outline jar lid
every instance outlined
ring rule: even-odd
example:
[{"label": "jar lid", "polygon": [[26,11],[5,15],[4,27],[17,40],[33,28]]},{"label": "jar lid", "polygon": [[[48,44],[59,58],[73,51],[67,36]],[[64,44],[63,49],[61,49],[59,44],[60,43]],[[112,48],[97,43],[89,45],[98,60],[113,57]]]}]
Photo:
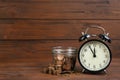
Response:
[{"label": "jar lid", "polygon": [[58,54],[62,53],[60,54],[67,53],[74,53],[78,50],[74,47],[66,47],[60,46],[56,46],[55,48],[54,46],[52,52],[55,53],[60,53]]}]

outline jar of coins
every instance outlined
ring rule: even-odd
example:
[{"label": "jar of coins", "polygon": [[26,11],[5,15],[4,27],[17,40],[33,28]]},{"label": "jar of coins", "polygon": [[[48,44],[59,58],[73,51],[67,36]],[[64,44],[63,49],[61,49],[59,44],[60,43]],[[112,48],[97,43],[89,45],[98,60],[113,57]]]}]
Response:
[{"label": "jar of coins", "polygon": [[76,55],[77,49],[74,47],[68,47],[56,46],[58,47],[53,47],[52,54],[53,52],[53,63],[57,71],[57,66],[59,66],[59,70],[62,70],[59,72],[63,73],[66,72],[70,72],[74,70],[75,65],[76,61]]}]

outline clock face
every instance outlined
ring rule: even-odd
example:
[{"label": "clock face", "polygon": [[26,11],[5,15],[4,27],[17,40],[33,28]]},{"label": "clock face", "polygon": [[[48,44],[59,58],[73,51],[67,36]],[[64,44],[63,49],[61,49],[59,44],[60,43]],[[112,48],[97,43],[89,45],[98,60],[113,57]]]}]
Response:
[{"label": "clock face", "polygon": [[109,65],[111,61],[111,52],[109,48],[104,42],[97,40],[90,40],[86,42],[85,42],[81,47],[78,54],[78,58],[80,63],[83,68],[87,70],[92,72],[96,72],[101,71],[107,68]]}]

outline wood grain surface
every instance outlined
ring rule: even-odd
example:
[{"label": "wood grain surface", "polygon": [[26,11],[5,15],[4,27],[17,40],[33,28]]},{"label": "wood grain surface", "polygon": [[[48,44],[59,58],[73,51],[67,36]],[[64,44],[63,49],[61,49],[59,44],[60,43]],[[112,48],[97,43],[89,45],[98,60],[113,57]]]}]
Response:
[{"label": "wood grain surface", "polygon": [[[47,40],[49,41],[44,40],[42,41],[0,41],[0,62],[3,63],[1,62],[14,61],[12,62],[21,61],[33,59],[41,59],[43,60],[50,56],[52,57],[52,47],[57,46],[71,46],[76,47],[79,51],[79,48],[81,44],[81,43],[78,42],[78,40],[54,40],[55,41],[51,40]],[[120,45],[119,47],[120,44],[118,40],[116,40],[111,44],[107,44],[110,46],[112,53],[113,57],[115,57],[119,58],[120,57],[120,53],[119,55],[120,52],[119,49]],[[42,56],[44,57],[41,57]]]},{"label": "wood grain surface", "polygon": [[77,72],[71,74],[59,75],[59,76],[47,74],[43,73],[43,68],[48,67],[46,66],[50,63],[49,59],[51,58],[47,57],[47,59],[42,61],[43,60],[32,61],[32,60],[31,58],[31,62],[25,61],[27,62],[12,62],[4,63],[0,64],[0,79],[3,80],[54,80],[52,79],[57,80],[119,80],[120,78],[119,74],[120,72],[120,67],[119,69],[120,65],[119,63],[120,59],[118,58],[114,58],[112,61],[111,65],[110,65],[108,69],[107,67],[107,73],[105,74],[106,73],[96,74],[89,74],[85,73],[87,74],[81,72],[82,70],[82,69],[78,62],[77,61],[75,69]]},{"label": "wood grain surface", "polygon": [[[120,35],[119,31],[120,29],[119,25],[120,21],[120,20],[0,20],[0,28],[1,26],[0,33],[0,39],[10,39],[14,40],[19,39],[19,40],[32,39],[36,39],[34,40],[39,39],[79,39],[80,35],[81,37],[81,32],[84,32],[86,28],[85,24],[89,23],[90,24],[97,24],[102,26],[107,30],[105,31],[111,34],[109,36],[113,39],[120,39],[119,35]],[[89,29],[91,30],[87,33],[92,33],[99,34],[103,32],[97,29]]]},{"label": "wood grain surface", "polygon": [[[120,78],[119,76],[120,72],[120,63],[119,65],[120,59],[120,25],[120,0],[0,0],[0,80],[119,80]],[[79,37],[81,36],[81,32],[84,32],[86,28],[85,24],[96,24],[104,27],[106,31],[106,32],[110,33],[109,37],[113,40],[111,44],[106,43],[109,45],[112,52],[113,59],[111,64],[109,68],[107,69],[108,73],[106,74],[99,74],[95,75],[87,74],[82,74],[81,71],[82,69],[78,62],[77,62],[76,66],[76,70],[80,72],[79,73],[73,74],[69,74],[65,76],[55,76],[42,73],[44,67],[45,67],[50,63],[52,62],[52,47],[57,46],[75,46],[78,50],[82,43],[78,41]],[[100,34],[101,32],[100,30],[96,29],[89,29],[91,30],[87,33],[94,34]]]},{"label": "wood grain surface", "polygon": [[9,0],[2,0],[0,4],[0,18],[20,18],[24,19],[28,18],[33,19],[120,19],[120,15],[119,7],[120,7],[119,3],[120,1],[118,0],[89,0],[91,1],[85,0]]}]

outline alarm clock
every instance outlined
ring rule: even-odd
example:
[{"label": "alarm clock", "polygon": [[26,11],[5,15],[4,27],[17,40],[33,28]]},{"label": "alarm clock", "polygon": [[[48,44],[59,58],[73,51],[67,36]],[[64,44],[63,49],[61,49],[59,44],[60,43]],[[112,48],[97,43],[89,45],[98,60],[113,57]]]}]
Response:
[{"label": "alarm clock", "polygon": [[[100,26],[90,26],[86,28],[85,32],[82,32],[82,36],[80,37],[79,41],[85,41],[81,46],[79,49],[78,54],[78,60],[83,69],[82,72],[87,72],[85,71],[94,73],[99,72],[106,71],[106,68],[110,65],[112,58],[111,50],[110,49],[108,45],[107,46],[107,42],[110,43],[111,43],[111,39],[107,36],[110,35],[104,31],[106,30],[102,27]],[[103,32],[104,33],[97,35],[99,34],[89,34],[87,33],[90,28],[97,28],[102,30]],[[90,39],[91,37],[95,37],[91,39]],[[95,38],[96,37],[98,38]]]}]

